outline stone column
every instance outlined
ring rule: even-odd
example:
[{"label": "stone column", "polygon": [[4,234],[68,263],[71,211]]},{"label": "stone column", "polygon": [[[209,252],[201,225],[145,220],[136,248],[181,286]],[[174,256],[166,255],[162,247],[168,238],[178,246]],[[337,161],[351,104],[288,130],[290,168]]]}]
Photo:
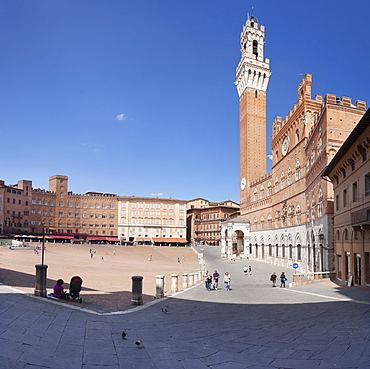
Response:
[{"label": "stone column", "polygon": [[163,275],[157,275],[156,278],[156,298],[163,298],[164,296],[164,280],[165,276]]},{"label": "stone column", "polygon": [[171,281],[171,293],[174,293],[178,292],[178,274],[172,274],[171,277],[172,278]]},{"label": "stone column", "polygon": [[202,279],[202,274],[203,276],[202,271],[198,271],[198,278],[201,283]]},{"label": "stone column", "polygon": [[188,287],[190,287],[194,285],[194,273],[189,273],[188,278]]},{"label": "stone column", "polygon": [[134,305],[141,305],[143,304],[142,293],[142,284],[143,276],[132,276],[132,297],[131,304]]},{"label": "stone column", "polygon": [[182,276],[182,288],[185,289],[188,287],[188,275],[187,273],[183,273]]},{"label": "stone column", "polygon": [[45,297],[47,296],[46,288],[47,272],[48,265],[41,264],[37,264],[36,266],[35,264],[36,272],[36,280],[34,293],[36,296]]}]

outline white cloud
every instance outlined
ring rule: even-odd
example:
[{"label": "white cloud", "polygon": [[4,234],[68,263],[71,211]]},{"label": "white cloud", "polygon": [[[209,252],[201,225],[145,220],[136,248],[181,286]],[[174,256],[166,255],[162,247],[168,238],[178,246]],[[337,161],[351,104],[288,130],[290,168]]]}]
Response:
[{"label": "white cloud", "polygon": [[117,120],[123,121],[124,120],[128,118],[126,117],[123,113],[116,116]]}]

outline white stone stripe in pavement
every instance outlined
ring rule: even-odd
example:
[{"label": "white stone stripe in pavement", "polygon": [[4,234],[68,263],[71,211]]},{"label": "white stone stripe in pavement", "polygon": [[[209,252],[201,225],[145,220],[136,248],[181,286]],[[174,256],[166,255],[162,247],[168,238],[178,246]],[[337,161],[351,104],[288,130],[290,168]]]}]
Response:
[{"label": "white stone stripe in pavement", "polygon": [[364,301],[356,300],[349,298],[341,298],[324,295],[315,293],[302,291],[291,289],[282,289],[285,291],[297,293],[306,294],[319,297],[335,300],[340,301],[347,301],[364,304],[369,305],[370,305],[370,302]]}]

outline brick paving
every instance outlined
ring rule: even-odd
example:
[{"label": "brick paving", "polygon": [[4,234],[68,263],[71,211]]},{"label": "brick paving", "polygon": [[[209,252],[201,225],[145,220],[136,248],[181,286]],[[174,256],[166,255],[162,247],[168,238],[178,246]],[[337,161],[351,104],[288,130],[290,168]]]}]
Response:
[{"label": "brick paving", "polygon": [[[202,284],[175,295],[120,313],[94,313],[70,308],[49,299],[30,297],[6,286],[0,286],[0,365],[5,368],[103,369],[247,369],[319,368],[361,369],[370,368],[370,290],[344,287],[333,283],[321,283],[291,288],[272,288],[268,276],[274,271],[280,274],[281,268],[252,260],[246,261],[253,269],[252,275],[245,276],[242,271],[245,261],[238,261],[233,265],[219,258],[219,248],[204,248],[205,260],[210,271],[216,269],[223,275],[227,270],[231,275],[231,291],[225,291],[222,287],[216,291],[207,291]],[[285,270],[290,282],[294,271]],[[160,309],[169,305],[169,312],[165,315]],[[123,329],[127,334],[126,339],[121,339]],[[140,348],[134,344],[137,340],[141,341]]]},{"label": "brick paving", "polygon": [[[114,246],[100,245],[56,244],[46,243],[45,262],[48,266],[47,273],[47,290],[51,293],[56,280],[60,278],[64,280],[64,287],[68,288],[71,277],[78,274],[83,280],[83,289],[81,294],[83,298],[82,307],[101,312],[117,311],[131,307],[130,303],[132,296],[132,275],[143,275],[143,297],[144,303],[155,300],[155,276],[159,274],[165,275],[165,286],[166,294],[170,294],[171,273],[176,273],[180,274],[185,273],[196,272],[199,268],[197,256],[191,248],[175,247]],[[0,282],[28,293],[33,293],[35,285],[35,264],[41,264],[41,252],[37,256],[33,250],[25,250],[0,248],[1,265]],[[90,258],[90,249],[95,249],[94,259]],[[147,260],[152,254],[152,261]],[[41,246],[34,242],[33,246]],[[70,305],[75,302],[65,302]],[[180,264],[177,262],[180,257]]]}]

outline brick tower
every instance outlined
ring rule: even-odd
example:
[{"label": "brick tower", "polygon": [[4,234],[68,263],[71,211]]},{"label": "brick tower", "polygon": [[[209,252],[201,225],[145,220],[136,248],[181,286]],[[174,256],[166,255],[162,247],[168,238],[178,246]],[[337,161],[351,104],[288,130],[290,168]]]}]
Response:
[{"label": "brick tower", "polygon": [[271,74],[270,70],[269,59],[264,59],[264,37],[265,31],[264,26],[258,24],[257,20],[254,16],[250,16],[243,27],[240,39],[241,49],[241,59],[236,69],[236,80],[235,84],[238,92],[240,105],[240,195],[241,215],[245,214],[245,205],[247,197],[250,195],[249,188],[250,183],[258,179],[266,173],[266,91],[269,79]]}]

